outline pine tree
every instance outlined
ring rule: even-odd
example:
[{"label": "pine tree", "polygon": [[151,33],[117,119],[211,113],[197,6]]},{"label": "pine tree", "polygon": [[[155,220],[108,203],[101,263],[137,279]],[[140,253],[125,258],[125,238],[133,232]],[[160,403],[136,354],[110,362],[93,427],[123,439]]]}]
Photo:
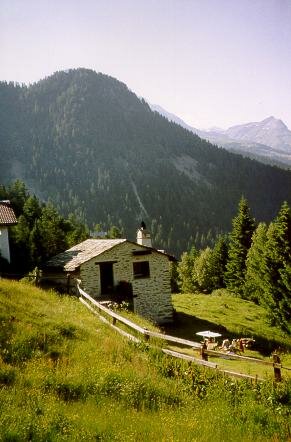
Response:
[{"label": "pine tree", "polygon": [[210,268],[209,264],[212,251],[209,247],[207,247],[200,251],[194,262],[192,274],[192,277],[196,291],[211,292],[211,277]]},{"label": "pine tree", "polygon": [[78,221],[76,217],[72,214],[68,215],[68,219],[63,221],[63,228],[65,232],[66,240],[67,247],[71,247],[83,241],[89,237],[89,232],[88,227]]},{"label": "pine tree", "polygon": [[31,246],[31,251],[32,259],[38,264],[42,261],[47,259],[65,250],[67,245],[66,242],[65,233],[63,227],[63,219],[52,205],[49,204],[43,208],[41,216],[35,223],[30,236]]},{"label": "pine tree", "polygon": [[36,219],[40,217],[42,212],[42,208],[40,203],[36,196],[29,196],[25,202],[24,206],[23,207],[23,214],[27,221],[28,225],[32,228]]},{"label": "pine tree", "polygon": [[201,291],[209,293],[216,289],[224,287],[224,276],[228,254],[227,238],[221,234],[217,240],[213,249],[207,247],[199,252],[198,256],[194,260],[192,278],[195,290]]},{"label": "pine tree", "polygon": [[227,259],[228,261],[228,244],[227,239],[225,235],[220,235],[217,240],[215,244],[209,259],[210,288],[211,291],[217,289],[225,287],[224,277],[226,269]]},{"label": "pine tree", "polygon": [[25,186],[21,181],[18,180],[6,190],[4,186],[0,186],[0,190],[1,196],[5,199],[10,199],[14,210],[15,206],[18,217],[18,224],[12,227],[10,231],[11,261],[10,270],[15,274],[22,275],[31,270],[53,255],[63,251],[72,246],[88,238],[88,228],[77,220],[75,216],[71,214],[67,219],[63,218],[51,204],[46,205],[40,202],[36,196],[30,196]]},{"label": "pine tree", "polygon": [[233,220],[233,227],[230,235],[229,250],[229,256],[226,268],[225,278],[226,284],[228,289],[236,294],[241,295],[243,291],[246,267],[246,259],[248,251],[251,245],[252,236],[255,229],[255,222],[250,213],[250,210],[246,199],[242,197],[239,204],[238,215]]},{"label": "pine tree", "polygon": [[285,201],[280,210],[276,219],[271,223],[267,232],[267,239],[265,247],[264,260],[263,295],[262,302],[269,312],[272,323],[279,326],[284,330],[291,332],[291,296],[290,292],[291,282],[291,217],[289,205]]},{"label": "pine tree", "polygon": [[184,252],[181,257],[180,261],[177,268],[179,278],[178,283],[181,293],[193,293],[195,290],[195,284],[193,280],[193,270],[194,262],[197,256],[198,256],[198,252],[196,248],[192,246],[190,252]]},{"label": "pine tree", "polygon": [[122,238],[123,234],[122,232],[117,226],[113,225],[114,226],[111,226],[107,233],[106,238],[113,239],[117,239]]},{"label": "pine tree", "polygon": [[24,183],[20,180],[16,180],[15,182],[11,184],[8,188],[8,196],[10,200],[12,206],[16,215],[17,216],[18,216],[22,213],[24,205],[29,196],[29,194]]},{"label": "pine tree", "polygon": [[246,270],[244,292],[243,296],[247,299],[255,302],[260,303],[264,293],[264,289],[263,284],[265,268],[265,258],[267,234],[267,225],[264,223],[260,223],[257,228],[253,235],[252,240],[252,244],[249,250],[247,255],[246,266]]}]

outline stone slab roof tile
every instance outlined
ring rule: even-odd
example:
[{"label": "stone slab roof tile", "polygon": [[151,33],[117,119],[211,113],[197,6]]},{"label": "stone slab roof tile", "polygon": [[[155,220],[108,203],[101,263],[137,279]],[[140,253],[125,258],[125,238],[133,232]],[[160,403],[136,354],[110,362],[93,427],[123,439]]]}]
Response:
[{"label": "stone slab roof tile", "polygon": [[46,262],[45,267],[52,267],[61,268],[65,271],[73,271],[77,269],[80,265],[84,263],[121,243],[126,241],[126,239],[87,239],[81,243],[71,248],[64,252],[57,255]]}]

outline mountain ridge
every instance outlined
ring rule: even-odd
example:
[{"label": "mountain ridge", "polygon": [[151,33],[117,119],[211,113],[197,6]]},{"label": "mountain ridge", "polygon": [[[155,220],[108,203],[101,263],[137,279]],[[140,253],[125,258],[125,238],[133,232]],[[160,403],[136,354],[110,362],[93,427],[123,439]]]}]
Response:
[{"label": "mountain ridge", "polygon": [[290,202],[291,174],[279,169],[265,166],[218,148],[177,124],[172,123],[156,112],[152,112],[147,102],[137,97],[126,85],[111,77],[86,69],[76,69],[65,72],[61,71],[30,86],[17,86],[2,82],[0,86],[0,153],[3,160],[0,165],[1,183],[6,184],[20,177],[36,195],[53,202],[65,217],[71,212],[91,227],[98,223],[105,227],[114,224],[121,228],[129,239],[135,239],[135,232],[142,218],[152,232],[155,246],[178,254],[192,245],[204,246],[220,232],[228,230],[238,202],[242,194],[248,199],[258,219],[269,221],[274,217],[284,199]]},{"label": "mountain ridge", "polygon": [[259,122],[251,122],[232,126],[227,129],[214,128],[203,130],[198,129],[187,124],[180,118],[157,105],[150,105],[151,109],[160,113],[168,119],[180,125],[186,129],[213,143],[223,147],[230,151],[243,154],[251,157],[263,162],[268,162],[276,164],[280,167],[286,167],[291,166],[291,132],[283,121],[272,116],[266,118]]},{"label": "mountain ridge", "polygon": [[282,120],[273,117],[269,117],[259,122],[249,123],[242,125],[233,126],[226,130],[226,134],[231,138],[239,140],[243,140],[255,142],[261,144],[270,146],[278,151],[284,151],[287,153],[291,154],[291,132]]}]

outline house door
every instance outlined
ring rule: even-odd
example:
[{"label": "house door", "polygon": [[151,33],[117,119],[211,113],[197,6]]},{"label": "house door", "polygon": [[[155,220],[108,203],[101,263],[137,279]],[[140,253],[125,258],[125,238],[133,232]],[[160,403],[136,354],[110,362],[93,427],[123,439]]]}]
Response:
[{"label": "house door", "polygon": [[100,263],[100,275],[101,289],[101,293],[102,295],[107,294],[111,294],[113,291],[114,286],[113,271],[113,263]]}]

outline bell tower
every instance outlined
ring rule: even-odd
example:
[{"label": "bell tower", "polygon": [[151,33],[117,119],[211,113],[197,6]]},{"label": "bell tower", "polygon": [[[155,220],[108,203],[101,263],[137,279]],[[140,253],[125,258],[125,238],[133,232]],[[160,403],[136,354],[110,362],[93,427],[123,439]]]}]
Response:
[{"label": "bell tower", "polygon": [[152,245],[151,236],[149,231],[147,231],[145,223],[142,220],[140,227],[137,232],[137,243],[144,246],[151,247],[152,247]]}]

